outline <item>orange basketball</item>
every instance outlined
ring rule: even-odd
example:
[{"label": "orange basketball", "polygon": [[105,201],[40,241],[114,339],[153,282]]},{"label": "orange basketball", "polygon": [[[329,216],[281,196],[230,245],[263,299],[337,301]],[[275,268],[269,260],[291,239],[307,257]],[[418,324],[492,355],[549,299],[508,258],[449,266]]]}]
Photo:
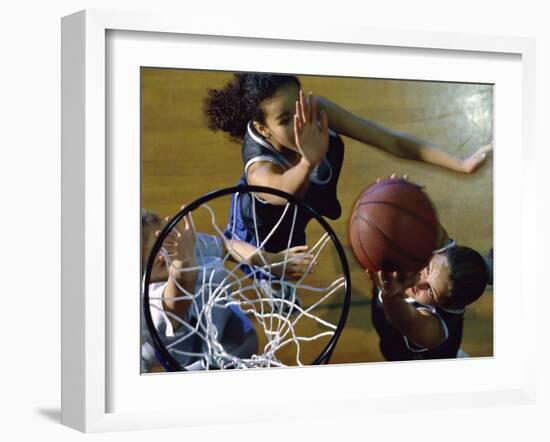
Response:
[{"label": "orange basketball", "polygon": [[438,230],[438,221],[436,212],[429,198],[421,187],[404,179],[394,179],[388,178],[371,185],[362,192],[355,205],[350,219],[349,232],[350,242],[355,256],[361,265],[372,272],[383,271],[416,272],[427,265],[436,246]]}]

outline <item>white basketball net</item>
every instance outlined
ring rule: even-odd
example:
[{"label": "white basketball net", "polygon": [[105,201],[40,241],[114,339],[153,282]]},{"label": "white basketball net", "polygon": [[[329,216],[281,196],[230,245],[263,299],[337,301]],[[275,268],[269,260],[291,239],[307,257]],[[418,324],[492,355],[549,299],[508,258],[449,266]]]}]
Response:
[{"label": "white basketball net", "polygon": [[[208,211],[212,227],[218,236],[224,240],[228,251],[223,257],[197,256],[200,266],[185,268],[180,271],[199,271],[200,282],[195,293],[189,292],[174,279],[182,295],[172,300],[192,302],[193,321],[187,317],[179,317],[166,310],[165,314],[180,325],[178,334],[171,340],[165,343],[165,347],[176,360],[194,361],[193,368],[199,363],[201,369],[215,368],[219,369],[236,368],[299,366],[310,364],[316,357],[311,355],[311,351],[317,351],[317,355],[323,350],[335,332],[340,316],[329,319],[320,316],[331,316],[326,314],[330,299],[345,291],[345,280],[340,269],[331,275],[311,278],[312,263],[300,279],[291,281],[285,278],[285,271],[292,258],[286,253],[280,262],[268,263],[262,248],[280,224],[292,205],[288,202],[281,216],[269,235],[253,252],[259,256],[263,265],[249,267],[253,270],[248,276],[239,269],[241,263],[230,260],[233,239],[227,240],[217,224],[213,210],[206,203],[198,208]],[[220,330],[215,326],[214,311],[233,307],[248,317],[259,337],[258,352],[245,357],[234,354],[224,344],[224,340],[219,338]],[[307,251],[317,260],[328,244],[332,244],[328,233],[323,233]],[[180,349],[185,340],[201,341],[192,348],[199,348],[199,352]],[[164,297],[150,296],[150,307],[156,309]],[[162,248],[160,253],[164,255],[168,269],[173,258]],[[197,235],[193,215],[189,214],[193,231]],[[294,205],[292,233],[296,219],[297,207]],[[304,351],[305,346],[313,346],[314,350]],[[253,209],[254,226],[256,226],[256,213]],[[280,356],[282,352],[286,353],[284,362]],[[241,256],[243,263],[249,257]],[[235,225],[231,230],[234,238]]]}]

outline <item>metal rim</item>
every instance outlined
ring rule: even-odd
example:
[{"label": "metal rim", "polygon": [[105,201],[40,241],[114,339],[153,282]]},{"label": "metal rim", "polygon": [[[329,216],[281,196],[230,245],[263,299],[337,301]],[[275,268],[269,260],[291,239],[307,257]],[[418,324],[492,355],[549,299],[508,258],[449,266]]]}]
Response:
[{"label": "metal rim", "polygon": [[319,365],[328,363],[344,327],[349,311],[351,299],[351,282],[348,263],[342,246],[334,231],[325,219],[309,206],[294,196],[280,190],[263,186],[245,185],[240,185],[210,192],[200,197],[179,211],[167,224],[163,229],[153,245],[146,264],[143,291],[143,302],[142,307],[147,327],[157,354],[161,358],[160,362],[169,371],[186,371],[167,350],[159,336],[153,323],[149,305],[149,287],[153,263],[167,235],[186,215],[210,200],[223,196],[236,193],[248,193],[252,192],[267,193],[286,199],[290,202],[302,206],[319,222],[329,235],[338,253],[342,266],[345,282],[345,288],[344,301],[338,326],[329,342],[320,354],[310,365]]}]

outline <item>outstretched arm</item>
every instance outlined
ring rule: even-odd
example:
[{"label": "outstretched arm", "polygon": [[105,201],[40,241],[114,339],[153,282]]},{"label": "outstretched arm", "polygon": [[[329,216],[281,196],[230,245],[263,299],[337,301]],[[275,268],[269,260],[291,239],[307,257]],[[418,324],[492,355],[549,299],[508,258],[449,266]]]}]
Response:
[{"label": "outstretched arm", "polygon": [[[189,222],[188,215],[184,219],[184,225],[181,232],[174,228],[168,235],[163,243],[163,249],[168,257],[163,259],[168,259],[169,264],[169,276],[163,294],[163,305],[164,309],[181,318],[185,315],[191,304],[191,300],[176,299],[182,297],[185,293],[182,289],[190,293],[195,292],[195,287],[197,275],[197,270],[185,270],[197,266],[194,250],[196,239],[195,234]],[[174,329],[179,327],[180,323],[170,318]],[[160,235],[160,230],[155,233]]]},{"label": "outstretched arm", "polygon": [[461,159],[447,153],[431,143],[422,140],[406,133],[390,129],[370,120],[358,116],[322,97],[316,97],[317,109],[326,112],[332,128],[339,133],[378,148],[401,158],[425,162],[463,173],[471,173],[480,167],[493,147],[492,143],[482,147],[465,159]]}]

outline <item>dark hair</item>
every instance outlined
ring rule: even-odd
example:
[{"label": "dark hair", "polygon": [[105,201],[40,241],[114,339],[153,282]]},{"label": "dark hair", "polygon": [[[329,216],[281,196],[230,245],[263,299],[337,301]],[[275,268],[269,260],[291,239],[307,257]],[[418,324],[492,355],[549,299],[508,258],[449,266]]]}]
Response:
[{"label": "dark hair", "polygon": [[251,73],[240,73],[234,75],[234,79],[221,89],[209,89],[204,102],[204,112],[208,120],[208,127],[214,131],[221,130],[229,135],[232,141],[238,142],[242,140],[246,132],[247,123],[252,120],[265,124],[265,116],[260,104],[266,99],[273,97],[280,87],[289,83],[293,83],[300,87],[300,83],[297,77],[288,75],[261,74]]},{"label": "dark hair", "polygon": [[463,246],[455,246],[441,253],[447,258],[450,268],[450,295],[448,307],[455,308],[463,308],[478,299],[483,293],[489,281],[489,277],[485,261],[481,255],[476,251],[470,248]]},{"label": "dark hair", "polygon": [[141,211],[141,219],[142,231],[143,231],[147,228],[155,226],[158,226],[161,222],[161,220],[159,216],[155,213],[142,208]]}]

